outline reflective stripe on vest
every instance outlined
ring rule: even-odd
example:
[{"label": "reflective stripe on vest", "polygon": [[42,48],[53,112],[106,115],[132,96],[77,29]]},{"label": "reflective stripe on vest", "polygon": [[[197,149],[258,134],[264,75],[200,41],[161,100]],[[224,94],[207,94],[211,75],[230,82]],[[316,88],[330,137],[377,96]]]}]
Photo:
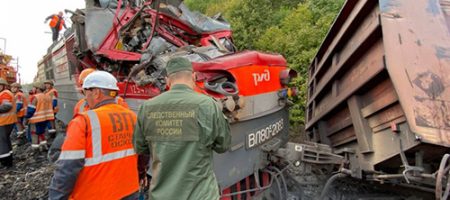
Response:
[{"label": "reflective stripe on vest", "polygon": [[100,122],[97,115],[94,111],[91,110],[87,112],[88,117],[89,117],[92,133],[92,142],[93,158],[98,158],[102,156],[102,144],[101,131]]},{"label": "reflective stripe on vest", "polygon": [[[0,117],[4,117],[13,115],[16,113],[10,112],[6,113],[0,114]],[[13,104],[7,100],[5,100],[4,102],[3,100],[3,104],[12,106]]]},{"label": "reflective stripe on vest", "polygon": [[80,105],[78,111],[79,109],[79,113],[84,112],[87,105],[87,103],[85,99],[84,102],[81,104]]},{"label": "reflective stripe on vest", "polygon": [[51,104],[51,100],[50,100],[49,96],[41,93],[35,95],[37,105],[30,104],[29,106],[36,109],[35,113],[33,115],[30,119],[29,122],[33,124],[36,123],[54,119],[54,116]]},{"label": "reflective stripe on vest", "polygon": [[135,155],[134,149],[130,148],[132,149],[128,149],[115,152],[106,154],[102,156],[98,157],[89,158],[85,159],[85,166],[91,166],[118,159],[124,158],[130,156]]},{"label": "reflective stripe on vest", "polygon": [[11,116],[11,115],[15,115],[15,113],[3,113],[5,114],[0,114],[0,117]]},{"label": "reflective stripe on vest", "polygon": [[90,122],[92,135],[92,149],[93,157],[91,158],[86,158],[85,161],[85,166],[91,166],[114,160],[123,158],[129,156],[135,155],[134,149],[132,148],[114,152],[103,155],[102,152],[102,145],[101,128],[99,119],[96,112],[91,110],[87,112],[87,114]]},{"label": "reflective stripe on vest", "polygon": [[85,157],[85,155],[86,151],[84,150],[74,150],[70,151],[62,151],[58,159],[61,160],[67,160],[84,159]]}]

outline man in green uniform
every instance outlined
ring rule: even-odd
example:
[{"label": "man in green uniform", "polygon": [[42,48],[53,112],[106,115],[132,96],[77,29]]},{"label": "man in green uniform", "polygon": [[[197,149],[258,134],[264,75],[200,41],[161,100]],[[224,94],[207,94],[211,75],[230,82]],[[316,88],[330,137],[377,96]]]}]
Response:
[{"label": "man in green uniform", "polygon": [[224,153],[229,149],[231,141],[229,124],[216,102],[208,96],[197,93],[193,90],[195,85],[192,72],[192,64],[185,58],[178,57],[170,60],[167,65],[168,83],[170,90],[144,103],[140,108],[138,114],[138,120],[134,132],[134,147],[137,154],[142,155],[147,155],[151,153],[152,160],[151,167],[153,176],[150,187],[150,200],[176,200],[180,199],[205,200],[219,200],[219,188],[213,170],[213,152]]}]

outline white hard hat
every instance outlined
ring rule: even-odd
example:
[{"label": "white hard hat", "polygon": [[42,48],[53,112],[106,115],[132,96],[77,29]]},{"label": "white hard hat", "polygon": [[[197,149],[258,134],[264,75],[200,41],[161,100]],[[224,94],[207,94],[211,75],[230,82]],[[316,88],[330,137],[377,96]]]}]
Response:
[{"label": "white hard hat", "polygon": [[117,81],[115,77],[111,74],[107,72],[103,71],[95,71],[88,75],[85,79],[83,83],[83,89],[96,88],[106,89],[113,90],[119,90],[118,86],[117,85]]}]

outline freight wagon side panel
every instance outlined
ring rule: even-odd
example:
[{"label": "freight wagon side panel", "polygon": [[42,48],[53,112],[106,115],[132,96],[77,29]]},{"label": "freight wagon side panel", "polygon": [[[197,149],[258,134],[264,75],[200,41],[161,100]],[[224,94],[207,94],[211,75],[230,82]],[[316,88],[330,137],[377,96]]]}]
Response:
[{"label": "freight wagon side panel", "polygon": [[450,37],[442,7],[439,1],[418,0],[413,3],[407,0],[381,1],[358,0],[346,2],[309,68],[309,74],[306,130],[310,140],[331,145],[336,153],[351,153],[350,163],[355,171],[383,171],[394,170],[401,167],[400,152],[405,151],[408,158],[414,159],[415,152],[421,151],[426,162],[433,162],[440,159],[450,145],[449,133],[450,111],[450,70]]},{"label": "freight wagon side panel", "polygon": [[60,120],[66,125],[72,119],[73,113],[73,109],[78,101],[83,96],[78,92],[76,82],[78,77],[74,75],[77,71],[77,67],[79,64],[72,52],[75,40],[72,33],[66,38],[60,40],[56,43],[50,48],[50,53],[45,57],[49,57],[46,72],[46,79],[53,80],[55,84],[54,86],[58,91],[58,104],[60,109],[56,117]]},{"label": "freight wagon side panel", "polygon": [[411,129],[422,141],[450,147],[450,39],[446,19],[439,1],[415,1],[413,4],[405,1],[388,1],[384,0],[380,1],[381,15],[381,21],[383,25],[383,34],[385,42],[386,58],[386,65],[390,76],[394,85],[398,90],[399,99],[403,106],[406,117]]}]

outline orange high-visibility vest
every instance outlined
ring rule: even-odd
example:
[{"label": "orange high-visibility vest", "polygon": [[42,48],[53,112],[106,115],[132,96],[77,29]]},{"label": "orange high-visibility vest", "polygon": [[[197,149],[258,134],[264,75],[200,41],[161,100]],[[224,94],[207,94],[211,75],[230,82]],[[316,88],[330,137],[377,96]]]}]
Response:
[{"label": "orange high-visibility vest", "polygon": [[4,91],[0,92],[0,104],[8,104],[12,105],[12,109],[9,111],[5,113],[0,114],[0,126],[8,125],[13,124],[18,121],[17,120],[16,109],[16,104],[14,94],[8,90],[2,90]]},{"label": "orange high-visibility vest", "polygon": [[[83,98],[78,101],[74,108],[73,115],[74,117],[78,114],[89,110],[89,106],[85,98]],[[128,109],[129,108],[127,103],[126,102],[122,97],[118,96],[115,99],[115,103],[116,103]]]},{"label": "orange high-visibility vest", "polygon": [[132,141],[133,130],[136,122],[136,116],[132,111],[117,104],[108,104],[97,108],[77,115],[69,124],[67,130],[67,136],[62,148],[59,160],[85,159],[85,164],[78,176],[73,190],[69,199],[120,199],[138,191],[139,185],[137,166],[137,156],[134,151]]},{"label": "orange high-visibility vest", "polygon": [[[54,88],[51,89],[47,92],[45,94],[50,96],[52,100],[55,99],[59,98],[58,97],[58,93],[56,89]],[[56,106],[53,110],[53,106],[52,109],[55,114],[56,113],[59,111],[59,106]]]},{"label": "orange high-visibility vest", "polygon": [[30,107],[34,107],[36,109],[34,114],[29,120],[29,122],[33,124],[49,120],[54,120],[54,115],[52,109],[51,100],[50,96],[46,95],[42,93],[37,93],[39,94],[35,94],[33,98],[34,98],[32,104],[31,102]]},{"label": "orange high-visibility vest", "polygon": [[53,15],[53,16],[49,24],[50,26],[50,27],[54,28],[57,24],[57,23],[59,19],[60,21],[59,25],[58,30],[61,30],[63,26],[64,22],[65,23],[62,17],[60,17],[57,15]]},{"label": "orange high-visibility vest", "polygon": [[29,103],[33,102],[34,99],[34,95],[36,94],[30,94],[28,97],[28,101]]},{"label": "orange high-visibility vest", "polygon": [[16,104],[20,102],[21,102],[23,106],[22,109],[17,112],[17,117],[19,118],[24,117],[27,109],[28,103],[28,101],[24,94],[22,92],[18,91],[15,96],[16,98]]},{"label": "orange high-visibility vest", "polygon": [[83,112],[89,110],[89,108],[85,98],[83,98],[79,100],[74,107],[73,113],[73,117],[74,117],[78,114]]}]

